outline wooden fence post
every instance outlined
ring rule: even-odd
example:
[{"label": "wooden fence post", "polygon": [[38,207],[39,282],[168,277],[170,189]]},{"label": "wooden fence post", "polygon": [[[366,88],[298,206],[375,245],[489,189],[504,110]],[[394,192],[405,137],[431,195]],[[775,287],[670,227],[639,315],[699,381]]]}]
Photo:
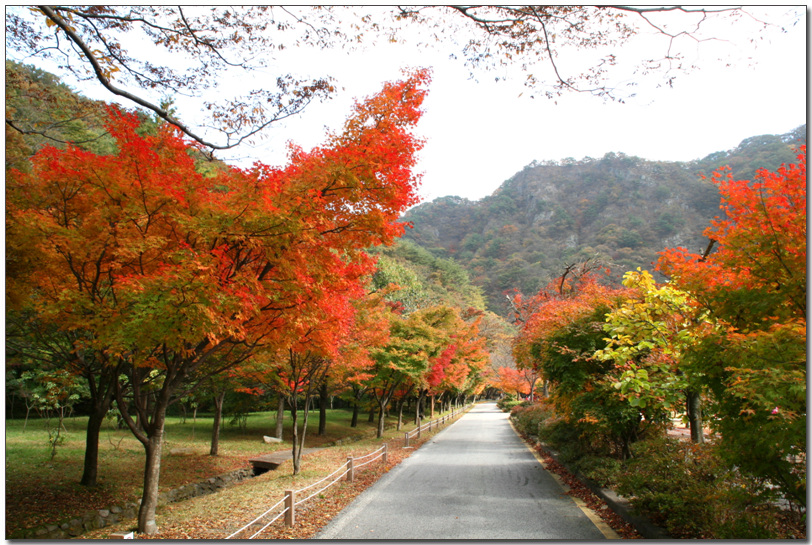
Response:
[{"label": "wooden fence post", "polygon": [[421,437],[422,419],[421,417],[418,421],[417,435],[418,439]]},{"label": "wooden fence post", "polygon": [[347,477],[347,481],[352,482],[354,481],[354,470],[353,459],[352,457],[348,457],[347,464],[348,470]]},{"label": "wooden fence post", "polygon": [[409,432],[405,432],[405,447],[409,447]]},{"label": "wooden fence post", "polygon": [[382,458],[384,466],[388,465],[387,464],[388,458],[388,443],[385,443],[384,446],[383,454]]},{"label": "wooden fence post", "polygon": [[285,505],[286,509],[285,518],[285,527],[292,527],[295,523],[295,490],[285,490]]}]

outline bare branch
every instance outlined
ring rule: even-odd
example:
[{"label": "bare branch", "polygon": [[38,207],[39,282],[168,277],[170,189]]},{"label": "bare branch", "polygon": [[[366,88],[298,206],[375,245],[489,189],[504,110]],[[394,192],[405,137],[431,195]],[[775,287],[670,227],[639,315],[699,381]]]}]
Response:
[{"label": "bare branch", "polygon": [[61,140],[51,136],[46,131],[38,131],[30,129],[24,129],[16,125],[12,120],[6,119],[6,124],[19,133],[25,135],[38,135],[57,143],[66,144],[84,144],[93,142],[98,140],[110,133],[105,132],[94,138],[79,141],[73,140]]}]

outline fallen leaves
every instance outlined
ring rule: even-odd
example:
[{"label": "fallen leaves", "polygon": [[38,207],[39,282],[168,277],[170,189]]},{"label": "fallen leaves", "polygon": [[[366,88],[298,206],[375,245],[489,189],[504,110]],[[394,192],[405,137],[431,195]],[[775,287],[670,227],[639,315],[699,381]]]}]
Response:
[{"label": "fallen leaves", "polygon": [[558,475],[570,489],[567,494],[580,499],[608,525],[624,539],[644,539],[637,530],[616,513],[601,499],[561,464],[555,460],[541,447],[536,444],[535,448],[544,462],[546,469]]}]

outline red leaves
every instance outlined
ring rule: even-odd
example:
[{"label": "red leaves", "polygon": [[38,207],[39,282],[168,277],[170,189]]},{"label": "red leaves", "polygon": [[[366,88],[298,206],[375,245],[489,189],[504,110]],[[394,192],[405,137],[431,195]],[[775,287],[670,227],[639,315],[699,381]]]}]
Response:
[{"label": "red leaves", "polygon": [[11,171],[7,191],[9,230],[14,258],[32,263],[25,278],[15,278],[39,292],[43,307],[60,326],[96,329],[94,335],[105,348],[119,354],[138,345],[146,352],[159,343],[178,348],[207,338],[212,346],[225,340],[261,339],[287,346],[301,338],[316,324],[336,326],[317,341],[330,353],[337,351],[336,339],[345,339],[355,311],[350,302],[362,294],[362,279],[373,271],[373,260],[363,251],[370,246],[390,242],[404,229],[397,220],[406,207],[416,202],[415,180],[410,171],[419,143],[407,132],[418,119],[429,74],[421,70],[403,81],[388,84],[382,92],[358,104],[342,135],[332,136],[328,146],[307,153],[292,147],[290,165],[280,169],[258,164],[246,171],[226,168],[207,178],[196,172],[188,143],[166,126],[153,135],[139,136],[137,116],[112,110],[108,127],[120,148],[117,155],[98,156],[73,148],[62,150],[47,148],[34,157],[32,175]]},{"label": "red leaves", "polygon": [[806,147],[802,145],[798,165],[784,165],[775,172],[759,170],[755,181],[735,180],[722,169],[713,175],[722,195],[722,208],[726,217],[714,219],[705,234],[718,245],[718,250],[705,258],[682,248],[663,251],[657,268],[672,277],[686,290],[702,296],[705,302],[721,297],[724,293],[739,290],[755,290],[768,299],[774,298],[779,291],[786,305],[781,305],[790,315],[805,316],[806,282]]},{"label": "red leaves", "polygon": [[[631,290],[610,288],[599,284],[594,276],[588,276],[580,279],[577,291],[561,293],[558,289],[559,281],[554,281],[529,301],[523,303],[518,296],[515,300],[515,306],[524,316],[525,321],[522,329],[514,342],[514,354],[520,366],[532,366],[535,359],[531,353],[533,345],[542,346],[548,343],[547,339],[576,320],[591,313],[601,305],[611,306],[617,299],[631,294]],[[563,346],[558,350],[566,350]]]}]

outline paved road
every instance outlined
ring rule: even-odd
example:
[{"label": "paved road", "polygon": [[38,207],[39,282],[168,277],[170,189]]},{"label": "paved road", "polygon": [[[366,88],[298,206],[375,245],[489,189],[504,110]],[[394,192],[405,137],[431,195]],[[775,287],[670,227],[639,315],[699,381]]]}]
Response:
[{"label": "paved road", "polygon": [[465,539],[599,540],[605,537],[541,465],[509,425],[508,416],[490,403],[479,405],[423,446],[359,496],[345,510],[332,520],[316,538],[348,540]]}]

